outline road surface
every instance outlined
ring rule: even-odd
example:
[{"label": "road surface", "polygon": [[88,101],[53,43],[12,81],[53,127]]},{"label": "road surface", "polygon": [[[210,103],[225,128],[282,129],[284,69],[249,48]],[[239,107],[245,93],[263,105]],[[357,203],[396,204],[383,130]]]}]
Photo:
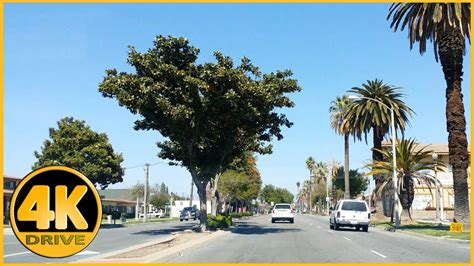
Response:
[{"label": "road surface", "polygon": [[343,229],[339,231],[330,230],[327,218],[318,216],[302,215],[296,216],[294,224],[286,223],[270,223],[270,216],[265,215],[250,219],[243,222],[233,230],[233,233],[203,246],[157,262],[184,263],[342,263],[461,263],[468,263],[470,259],[470,243],[439,239],[428,237],[421,237],[399,232],[394,233],[371,227],[368,233],[351,229]]},{"label": "road surface", "polygon": [[191,228],[199,222],[195,221],[181,222],[177,221],[172,221],[168,222],[157,222],[145,224],[139,224],[122,227],[102,227],[93,242],[83,251],[71,257],[60,259],[50,259],[39,256],[31,252],[22,246],[13,234],[11,230],[6,230],[4,234],[4,262],[10,263],[35,262],[52,262],[56,263],[61,262],[70,262],[112,251],[129,247],[135,245],[154,240],[158,238],[168,236],[173,232],[180,231]]}]

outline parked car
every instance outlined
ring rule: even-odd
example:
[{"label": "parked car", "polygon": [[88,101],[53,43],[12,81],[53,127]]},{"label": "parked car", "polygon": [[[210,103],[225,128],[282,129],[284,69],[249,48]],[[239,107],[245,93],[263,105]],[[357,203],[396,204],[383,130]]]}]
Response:
[{"label": "parked car", "polygon": [[[164,215],[163,211],[159,210],[159,211],[148,212],[147,215],[147,217],[152,218],[162,218]],[[143,218],[144,214],[142,213],[140,213],[139,216],[141,218]]]},{"label": "parked car", "polygon": [[290,222],[290,223],[294,223],[295,211],[290,204],[282,203],[278,203],[280,204],[275,204],[272,210],[271,217],[271,222],[274,223],[275,221],[282,220],[286,220]]},{"label": "parked car", "polygon": [[180,221],[186,220],[187,221],[190,219],[196,220],[199,216],[199,210],[195,207],[185,207],[180,213]]},{"label": "parked car", "polygon": [[330,218],[329,216],[330,229],[339,230],[340,227],[353,227],[357,230],[361,229],[367,233],[370,222],[371,215],[368,207],[366,202],[362,200],[340,200],[335,207],[336,208],[331,208]]}]

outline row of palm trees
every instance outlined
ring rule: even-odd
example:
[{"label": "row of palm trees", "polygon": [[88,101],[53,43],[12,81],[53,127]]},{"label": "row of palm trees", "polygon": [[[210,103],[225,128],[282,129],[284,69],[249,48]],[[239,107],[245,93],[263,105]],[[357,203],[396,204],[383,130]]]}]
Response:
[{"label": "row of palm trees", "polygon": [[[435,59],[441,63],[447,86],[446,91],[446,112],[449,154],[449,161],[453,169],[453,184],[455,200],[454,209],[454,220],[470,224],[468,187],[467,180],[468,156],[466,130],[466,124],[461,89],[463,58],[466,49],[465,38],[469,40],[470,32],[470,4],[466,3],[405,4],[401,3],[395,3],[390,7],[387,19],[391,20],[391,27],[394,31],[408,29],[409,33],[410,49],[418,41],[420,55],[426,51],[426,44],[428,40],[433,42]],[[367,166],[372,167],[371,173],[374,177],[377,191],[383,189],[389,182],[385,175],[390,168],[391,152],[387,152],[382,149],[382,142],[385,136],[390,130],[390,111],[386,106],[394,110],[396,131],[400,131],[402,135],[406,127],[410,125],[409,120],[415,112],[403,102],[401,88],[384,83],[382,79],[368,80],[363,86],[350,89],[347,93],[359,96],[355,101],[346,96],[338,97],[330,105],[331,126],[337,134],[343,135],[345,144],[344,169],[349,169],[349,140],[350,136],[360,141],[364,138],[367,144],[367,136],[371,131],[373,136],[372,163]],[[420,152],[416,147],[416,141],[412,139],[403,139],[397,143],[397,168],[399,175],[401,204],[404,210],[408,210],[413,200],[413,180],[421,170],[429,170],[436,166],[420,162],[427,151],[423,147]],[[345,197],[349,198],[349,171],[345,171]],[[408,156],[407,152],[414,155]]]}]

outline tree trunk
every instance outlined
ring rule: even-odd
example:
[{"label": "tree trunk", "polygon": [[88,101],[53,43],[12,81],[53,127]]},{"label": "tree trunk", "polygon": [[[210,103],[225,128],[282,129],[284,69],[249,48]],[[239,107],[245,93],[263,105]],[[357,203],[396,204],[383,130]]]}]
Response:
[{"label": "tree trunk", "polygon": [[414,198],[415,191],[414,190],[414,182],[411,176],[407,175],[403,177],[403,185],[400,189],[400,192],[399,197],[400,203],[403,209],[410,209],[412,205]]},{"label": "tree trunk", "polygon": [[[382,161],[383,159],[383,155],[378,151],[375,149],[381,149],[382,145],[383,138],[383,134],[381,133],[381,129],[376,127],[373,127],[373,145],[372,156],[373,162],[376,161]],[[375,217],[382,219],[386,216],[384,214],[383,203],[383,198],[379,196],[375,193],[375,202],[376,212]],[[373,175],[373,177],[375,181],[375,191],[377,191],[382,182],[381,181],[381,175]]]},{"label": "tree trunk", "polygon": [[216,174],[214,180],[211,180],[211,214],[215,216],[218,212],[219,198],[218,187],[218,183],[220,176],[220,174]]},{"label": "tree trunk", "polygon": [[193,205],[192,206],[193,196],[193,192],[194,182],[192,178],[191,182],[191,186],[190,197],[190,202],[189,206],[192,207]]},{"label": "tree trunk", "polygon": [[461,222],[470,225],[469,193],[468,195],[467,171],[469,159],[467,148],[466,126],[465,113],[461,84],[463,72],[463,56],[465,44],[463,35],[457,30],[451,28],[446,30],[440,35],[439,44],[439,56],[447,85],[446,92],[446,111],[448,138],[449,158],[449,162],[452,166],[453,172],[454,204],[454,218],[457,222]]},{"label": "tree trunk", "polygon": [[344,196],[345,199],[350,199],[350,185],[349,176],[350,172],[349,163],[349,135],[350,134],[346,133],[344,135],[344,145],[345,149],[344,151],[345,155],[344,168],[344,183],[345,187]]},{"label": "tree trunk", "polygon": [[200,229],[202,232],[207,231],[207,199],[206,186],[207,188],[208,181],[199,181],[195,180],[195,183],[199,197],[200,203],[200,214],[199,218],[200,222]]}]

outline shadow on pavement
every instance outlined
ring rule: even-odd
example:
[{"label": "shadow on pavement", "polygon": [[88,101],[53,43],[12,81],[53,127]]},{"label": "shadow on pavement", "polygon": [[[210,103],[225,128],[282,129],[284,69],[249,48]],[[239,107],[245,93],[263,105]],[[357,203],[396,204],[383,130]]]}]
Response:
[{"label": "shadow on pavement", "polygon": [[100,227],[100,229],[106,229],[121,228],[125,226],[121,224],[101,224]]},{"label": "shadow on pavement", "polygon": [[174,232],[181,231],[188,229],[192,229],[193,225],[194,224],[184,224],[186,225],[181,225],[175,226],[168,228],[163,229],[147,230],[136,232],[132,233],[132,235],[163,235],[170,234]]},{"label": "shadow on pavement", "polygon": [[[295,228],[273,227],[261,226],[261,225],[246,223],[242,223],[237,227],[231,230],[233,232],[231,233],[240,234],[251,235],[256,234],[254,235],[265,234],[279,233],[288,232],[295,232],[302,231],[301,229]],[[292,225],[289,222],[288,225]]]}]

